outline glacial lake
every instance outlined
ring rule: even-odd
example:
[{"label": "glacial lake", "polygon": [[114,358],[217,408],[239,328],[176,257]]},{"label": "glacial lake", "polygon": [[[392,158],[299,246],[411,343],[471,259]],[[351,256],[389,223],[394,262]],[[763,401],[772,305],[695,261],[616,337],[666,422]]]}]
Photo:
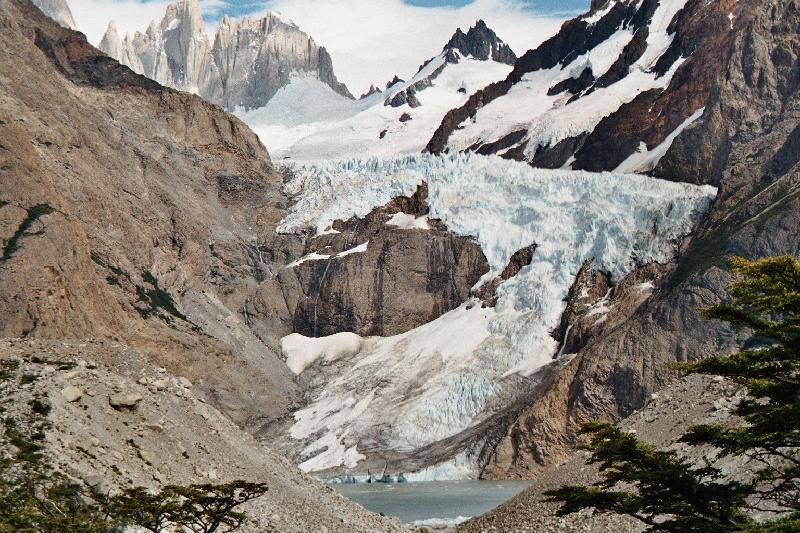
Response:
[{"label": "glacial lake", "polygon": [[397,517],[405,524],[432,525],[446,522],[450,526],[489,511],[529,487],[531,483],[526,481],[471,481],[412,482],[406,483],[377,483],[335,484],[329,485],[335,490],[371,511],[389,516]]}]

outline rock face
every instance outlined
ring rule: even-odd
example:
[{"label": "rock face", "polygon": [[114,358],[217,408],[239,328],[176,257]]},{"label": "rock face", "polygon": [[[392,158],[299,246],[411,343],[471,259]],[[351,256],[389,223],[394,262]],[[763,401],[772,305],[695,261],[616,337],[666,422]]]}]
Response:
[{"label": "rock face", "polygon": [[282,183],[258,138],[238,120],[196,96],[176,92],[134,73],[90,46],[82,35],[56,25],[25,0],[0,1],[0,40],[6,53],[0,57],[0,167],[0,337],[109,339],[141,349],[154,364],[191,379],[196,390],[241,426],[258,426],[287,413],[299,395],[291,373],[278,356],[277,337],[270,346],[253,337],[239,313],[251,288],[273,266],[258,261],[258,243],[269,242],[287,201],[280,191]]},{"label": "rock face", "polygon": [[163,85],[198,94],[207,100],[232,110],[238,107],[249,109],[264,106],[280,88],[288,84],[293,74],[316,74],[317,78],[338,93],[352,98],[347,88],[336,79],[329,54],[295,26],[284,22],[271,13],[261,20],[247,17],[240,21],[225,17],[221,20],[212,46],[206,33],[198,0],[183,0],[168,6],[165,16],[158,25],[154,21],[144,33],[139,32],[121,39],[112,20],[99,48],[136,72],[155,80]]},{"label": "rock face", "polygon": [[485,61],[491,59],[497,62],[513,65],[517,58],[509,46],[499,39],[495,32],[489,28],[483,20],[479,20],[466,34],[459,28],[445,47],[445,49],[457,50],[464,56],[470,56]]},{"label": "rock face", "polygon": [[346,87],[337,80],[334,74],[330,56],[324,47],[317,46],[313,40],[295,26],[285,23],[272,13],[261,19],[246,17],[240,21],[225,17],[220,21],[213,48],[213,56],[223,81],[224,95],[220,105],[229,109],[239,106],[247,109],[263,107],[280,88],[288,84],[292,73],[316,73],[319,80],[328,85],[337,93],[352,98]]},{"label": "rock face", "polygon": [[64,27],[72,29],[77,29],[77,27],[70,9],[66,0],[32,0],[34,4],[38,7],[47,15]]},{"label": "rock face", "polygon": [[160,24],[151,23],[145,33],[136,33],[133,37],[127,36],[121,41],[115,23],[111,22],[100,44],[100,49],[136,72],[167,86],[200,95],[210,101],[217,102],[223,97],[222,84],[218,69],[213,59],[199,4],[196,0],[186,0],[168,6],[165,15]]},{"label": "rock face", "polygon": [[[333,227],[334,232],[308,239],[301,259],[284,268],[271,283],[263,285],[249,312],[254,316],[276,314],[274,294],[281,294],[279,312],[291,326],[293,331],[311,337],[322,337],[341,332],[354,332],[362,336],[393,336],[423,325],[456,308],[470,297],[470,290],[489,269],[485,256],[474,239],[452,234],[439,221],[427,220],[427,187],[423,185],[412,198],[400,197],[363,218],[336,222]],[[415,229],[391,222],[398,220],[426,220]]]},{"label": "rock face", "polygon": [[[688,1],[668,25],[674,37],[654,68],[664,68],[677,57],[686,58],[665,91],[645,91],[599,123],[592,133],[565,143],[575,147],[575,165],[598,170],[612,170],[643,138],[651,148],[692,110],[705,106],[705,113],[677,137],[652,171],[664,179],[717,184],[721,189],[711,216],[685,245],[680,258],[670,266],[636,274],[635,285],[616,286],[603,297],[604,282],[596,276],[584,275],[587,291],[577,291],[587,298],[572,298],[558,334],[564,334],[564,352],[578,354],[559,374],[547,391],[532,398],[528,406],[505,429],[483,474],[487,477],[533,476],[541,466],[561,459],[568,451],[576,425],[586,420],[623,417],[641,406],[671,375],[668,364],[733,351],[742,340],[741,333],[702,319],[698,309],[724,300],[730,279],[726,258],[734,254],[754,258],[766,255],[800,254],[797,184],[800,179],[800,72],[798,62],[800,15],[796,2],[785,0],[760,0],[746,3]],[[521,59],[517,66],[556,57],[557,44],[575,40],[574,27],[586,24],[579,19],[565,25],[561,35]],[[630,7],[626,2],[616,2],[606,16]],[[606,308],[605,319],[597,324],[598,313],[588,316],[600,305]]]}]

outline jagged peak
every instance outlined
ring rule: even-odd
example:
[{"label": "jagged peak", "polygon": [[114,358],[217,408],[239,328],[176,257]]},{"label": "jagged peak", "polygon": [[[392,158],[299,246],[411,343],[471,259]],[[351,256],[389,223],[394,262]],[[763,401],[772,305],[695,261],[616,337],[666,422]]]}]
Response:
[{"label": "jagged peak", "polygon": [[501,40],[491,28],[480,18],[466,33],[459,27],[442,50],[446,51],[458,51],[464,56],[471,56],[480,60],[492,60],[506,64],[513,65],[517,58],[511,48]]},{"label": "jagged peak", "polygon": [[398,75],[395,75],[392,80],[389,81],[386,86],[386,90],[387,90],[399,83],[405,83],[405,81],[397,76]]},{"label": "jagged peak", "polygon": [[371,84],[368,91],[360,96],[359,99],[361,100],[369,97],[375,94],[382,93],[383,91],[378,87],[377,87],[373,84]]},{"label": "jagged peak", "polygon": [[244,30],[269,33],[278,25],[295,30],[305,35],[308,35],[293,22],[283,19],[280,14],[270,11],[262,16],[256,17],[246,15],[240,18],[236,18],[225,15],[221,20],[219,24],[219,30],[224,28],[227,32]]},{"label": "jagged peak", "polygon": [[205,30],[201,7],[198,0],[179,0],[178,2],[168,5],[166,11],[165,15],[160,24],[162,31],[172,31],[181,28],[181,32],[192,34],[204,32]]},{"label": "jagged peak", "polygon": [[111,57],[119,60],[121,56],[121,49],[122,45],[115,21],[111,20],[108,25],[106,30],[99,45],[99,49]]}]

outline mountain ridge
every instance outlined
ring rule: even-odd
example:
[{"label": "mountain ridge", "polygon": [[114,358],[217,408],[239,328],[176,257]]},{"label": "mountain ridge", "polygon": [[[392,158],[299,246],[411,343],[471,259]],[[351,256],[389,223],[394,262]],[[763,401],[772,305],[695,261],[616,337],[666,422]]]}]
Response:
[{"label": "mountain ridge", "polygon": [[238,108],[247,109],[263,107],[280,88],[289,84],[292,73],[311,73],[337,93],[347,98],[353,98],[345,86],[336,79],[331,58],[326,49],[318,45],[295,25],[286,23],[271,12],[259,20],[245,15],[240,21],[227,16],[221,19],[212,43],[207,37],[198,0],[181,0],[167,7],[166,14],[159,24],[152,22],[144,33],[138,32],[121,39],[112,20],[98,48],[135,71],[168,86],[195,93],[231,111]]}]

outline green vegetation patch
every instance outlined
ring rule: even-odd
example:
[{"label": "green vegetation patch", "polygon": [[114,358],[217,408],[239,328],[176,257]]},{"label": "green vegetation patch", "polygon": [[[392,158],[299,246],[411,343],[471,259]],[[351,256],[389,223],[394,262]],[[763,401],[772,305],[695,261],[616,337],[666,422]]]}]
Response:
[{"label": "green vegetation patch", "polygon": [[56,210],[47,204],[38,204],[27,209],[27,215],[14,234],[5,244],[0,262],[9,261],[18,250],[24,237],[41,234],[41,232],[30,233],[30,229],[37,220],[46,215],[53,213]]},{"label": "green vegetation patch", "polygon": [[172,316],[188,322],[188,318],[179,311],[174,300],[169,293],[160,288],[158,281],[151,272],[146,271],[141,275],[144,282],[152,286],[152,290],[141,286],[137,287],[139,301],[147,305],[147,307],[139,311],[145,319],[152,315],[160,315],[162,311]]}]

